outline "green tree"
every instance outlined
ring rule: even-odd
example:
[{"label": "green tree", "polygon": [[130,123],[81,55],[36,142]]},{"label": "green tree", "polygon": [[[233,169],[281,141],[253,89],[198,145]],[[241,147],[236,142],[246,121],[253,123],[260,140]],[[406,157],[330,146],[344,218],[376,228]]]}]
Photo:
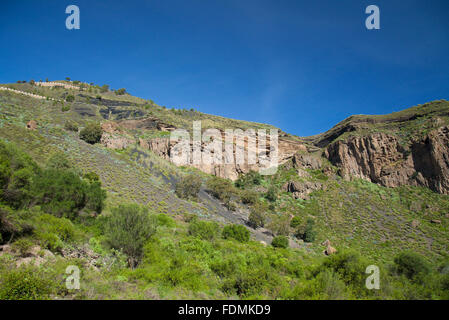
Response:
[{"label": "green tree", "polygon": [[107,242],[112,248],[120,250],[128,256],[128,263],[131,268],[135,268],[140,261],[142,256],[144,244],[151,236],[155,234],[157,227],[157,220],[154,216],[150,216],[147,209],[134,204],[123,204],[112,209],[112,214],[108,219],[105,226],[105,233],[107,240]]}]

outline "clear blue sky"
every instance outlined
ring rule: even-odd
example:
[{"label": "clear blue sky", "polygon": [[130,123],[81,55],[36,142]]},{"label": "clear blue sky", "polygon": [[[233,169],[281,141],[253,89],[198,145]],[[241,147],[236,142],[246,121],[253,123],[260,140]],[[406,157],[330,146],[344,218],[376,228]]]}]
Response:
[{"label": "clear blue sky", "polygon": [[[194,107],[201,111],[233,118],[273,124],[288,132],[302,136],[317,134],[328,129],[351,114],[384,114],[436,99],[449,99],[449,1],[445,0],[331,0],[272,0],[132,0],[128,1],[46,0],[35,1],[15,0],[0,0],[0,83],[34,79],[72,79],[109,85],[113,88],[126,88],[131,94],[149,99],[168,107]],[[381,31],[368,31],[365,27],[365,8],[371,4],[379,5],[381,12]],[[81,13],[81,29],[68,31],[65,27],[65,7],[71,4],[79,5]]]}]

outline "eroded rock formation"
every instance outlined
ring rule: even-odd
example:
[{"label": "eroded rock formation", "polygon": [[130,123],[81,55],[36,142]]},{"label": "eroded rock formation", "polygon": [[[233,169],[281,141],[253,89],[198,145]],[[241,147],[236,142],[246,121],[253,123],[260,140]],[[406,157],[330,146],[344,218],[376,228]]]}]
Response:
[{"label": "eroded rock formation", "polygon": [[437,192],[445,194],[449,193],[449,127],[445,126],[433,131],[421,140],[412,142],[410,146],[402,146],[397,137],[383,133],[377,133],[366,136],[354,136],[330,144],[325,150],[325,156],[335,165],[339,167],[341,176],[347,179],[354,177],[362,178],[388,187],[394,187],[405,185],[425,186]]}]

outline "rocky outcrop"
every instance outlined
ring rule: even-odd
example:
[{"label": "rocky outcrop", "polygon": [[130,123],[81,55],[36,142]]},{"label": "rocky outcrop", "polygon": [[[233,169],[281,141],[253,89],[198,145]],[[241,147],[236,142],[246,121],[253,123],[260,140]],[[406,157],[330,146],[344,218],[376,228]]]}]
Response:
[{"label": "rocky outcrop", "polygon": [[27,126],[26,124],[27,129],[32,130],[36,130],[37,128],[37,122],[34,120],[29,120],[31,121],[27,122]]},{"label": "rocky outcrop", "polygon": [[294,198],[297,199],[301,199],[305,200],[309,199],[309,194],[316,190],[318,190],[322,188],[322,184],[318,182],[310,182],[308,181],[303,183],[295,181],[293,181],[286,183],[283,187],[284,191],[292,193]]},{"label": "rocky outcrop", "polygon": [[330,240],[326,240],[326,241],[322,243],[326,248],[323,253],[328,256],[336,253],[337,251],[333,246],[332,248],[331,244]]},{"label": "rocky outcrop", "polygon": [[405,185],[425,186],[437,192],[445,194],[449,193],[449,127],[446,126],[432,132],[422,140],[412,142],[409,147],[403,147],[396,136],[383,133],[377,133],[366,136],[354,136],[330,144],[325,151],[325,155],[332,163],[340,168],[340,175],[348,180],[354,177],[360,178],[389,187],[394,187]]},{"label": "rocky outcrop", "polygon": [[135,140],[127,137],[116,135],[111,134],[107,133],[103,133],[101,139],[101,144],[102,144],[108,148],[115,149],[124,149],[131,145],[135,143]]}]

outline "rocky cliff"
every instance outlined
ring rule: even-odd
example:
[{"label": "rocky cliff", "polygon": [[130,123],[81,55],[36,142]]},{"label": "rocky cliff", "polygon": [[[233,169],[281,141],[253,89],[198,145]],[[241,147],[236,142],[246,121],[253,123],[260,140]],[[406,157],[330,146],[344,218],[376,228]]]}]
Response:
[{"label": "rocky cliff", "polygon": [[347,179],[354,177],[361,178],[389,187],[394,187],[405,185],[425,186],[437,192],[447,194],[449,193],[449,126],[444,126],[432,131],[422,139],[411,142],[409,146],[404,147],[396,136],[383,133],[376,133],[365,136],[352,136],[346,139],[334,142],[327,146],[324,153],[327,158],[335,165],[340,168],[340,175]]}]

